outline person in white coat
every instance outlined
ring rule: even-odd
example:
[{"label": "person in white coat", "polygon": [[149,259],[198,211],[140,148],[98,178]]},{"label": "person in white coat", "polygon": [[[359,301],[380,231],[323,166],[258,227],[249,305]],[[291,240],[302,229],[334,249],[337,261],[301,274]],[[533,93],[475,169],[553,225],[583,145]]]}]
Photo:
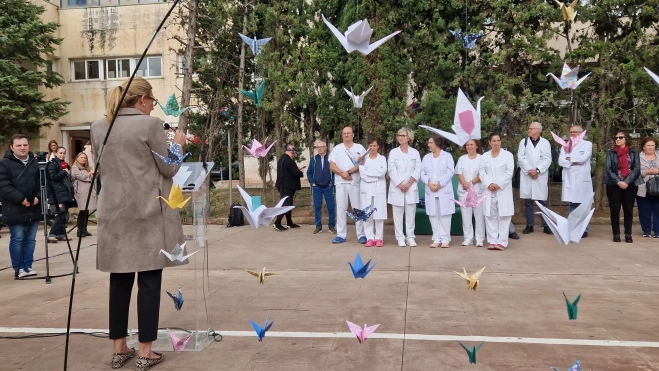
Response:
[{"label": "person in white coat", "polygon": [[[562,202],[569,202],[569,211],[571,212],[577,208],[583,200],[587,199],[592,195],[593,191],[591,172],[592,142],[583,140],[576,145],[572,147],[570,153],[566,153],[566,148],[562,146],[559,157],[558,164],[563,167],[562,174]],[[584,130],[579,126],[572,126],[569,133],[572,138],[579,136]],[[587,226],[582,236],[584,238],[588,237],[589,228]]]},{"label": "person in white coat", "polygon": [[[467,154],[460,157],[455,169],[455,173],[461,185],[456,192],[461,201],[472,183],[474,188],[480,200],[486,190],[480,179],[479,172],[482,159],[481,152],[480,140],[470,139],[463,146]],[[482,247],[485,239],[485,220],[483,212],[483,201],[475,207],[461,207],[462,224],[464,237],[463,246],[473,245],[474,235],[474,227],[472,224],[472,216],[475,221],[475,238],[477,247]]]},{"label": "person in white coat", "polygon": [[450,232],[451,226],[451,218],[455,211],[455,203],[451,200],[454,196],[452,182],[452,178],[454,174],[454,160],[450,154],[442,150],[444,146],[444,139],[438,135],[434,135],[428,139],[428,147],[431,152],[423,157],[422,164],[421,179],[425,184],[426,213],[429,217],[431,226],[433,231],[431,248],[441,247],[448,248],[451,240]]},{"label": "person in white coat", "polygon": [[[417,246],[414,233],[415,227],[416,208],[419,201],[418,188],[417,182],[420,178],[421,168],[421,160],[419,152],[408,145],[414,140],[414,132],[408,128],[402,128],[398,130],[397,139],[400,146],[391,150],[388,161],[388,168],[390,180],[390,184],[388,196],[388,203],[392,205],[392,209],[394,220],[394,226],[395,236],[400,247],[404,247],[408,245],[412,247]],[[405,235],[403,231],[403,215],[405,215]]]},{"label": "person in white coat", "polygon": [[487,237],[489,245],[488,250],[505,250],[508,245],[509,228],[512,215],[514,215],[514,203],[512,185],[512,179],[515,167],[514,162],[514,156],[508,151],[501,149],[501,136],[497,133],[492,133],[489,138],[489,143],[491,150],[483,154],[479,174],[480,179],[483,184],[490,192],[490,196],[483,201],[486,224]]},{"label": "person in white coat", "polygon": [[[337,212],[337,223],[336,225],[337,235],[331,242],[337,244],[346,242],[347,230],[347,219],[348,201],[353,208],[360,209],[360,194],[359,190],[360,180],[359,167],[358,160],[367,152],[361,144],[353,142],[354,137],[354,133],[351,127],[345,127],[342,132],[343,143],[335,146],[329,157],[330,170],[336,174],[335,185]],[[359,243],[364,244],[368,241],[364,234],[364,228],[362,220],[356,223],[356,231]]]},{"label": "person in white coat", "polygon": [[[542,125],[537,122],[533,122],[529,125],[528,132],[529,136],[521,140],[517,154],[520,170],[520,198],[525,200],[525,207],[526,227],[523,231],[523,235],[534,232],[534,220],[535,216],[534,211],[535,206],[534,201],[538,201],[545,206],[547,205],[549,168],[552,162],[551,149],[550,142],[541,137]],[[552,233],[550,229],[543,218],[540,219],[545,233],[550,234]]]},{"label": "person in white coat", "polygon": [[372,210],[375,209],[373,213],[364,223],[364,228],[367,240],[365,247],[370,247],[374,246],[383,247],[383,234],[384,222],[387,218],[387,198],[386,183],[387,163],[386,158],[378,153],[379,147],[379,141],[375,138],[369,138],[368,143],[368,154],[364,157],[362,162],[359,167],[359,172],[361,180],[360,187],[360,199],[361,205],[365,208],[370,205]]}]

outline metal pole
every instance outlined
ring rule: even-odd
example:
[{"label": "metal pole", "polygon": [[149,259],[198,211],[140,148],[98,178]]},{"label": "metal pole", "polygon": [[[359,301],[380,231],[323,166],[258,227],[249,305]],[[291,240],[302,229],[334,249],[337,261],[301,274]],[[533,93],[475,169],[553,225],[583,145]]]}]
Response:
[{"label": "metal pole", "polygon": [[229,175],[229,205],[233,205],[232,198],[232,170],[231,149],[230,130],[229,129],[227,139],[228,137],[228,155]]}]

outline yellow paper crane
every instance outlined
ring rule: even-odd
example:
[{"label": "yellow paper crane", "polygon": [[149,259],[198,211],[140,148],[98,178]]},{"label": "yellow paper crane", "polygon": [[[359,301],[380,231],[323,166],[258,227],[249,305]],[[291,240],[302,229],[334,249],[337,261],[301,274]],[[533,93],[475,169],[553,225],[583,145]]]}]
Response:
[{"label": "yellow paper crane", "polygon": [[160,196],[157,198],[162,198],[169,207],[173,209],[179,208],[183,208],[191,198],[189,197],[183,201],[183,196],[182,191],[180,186],[176,184],[172,184],[171,190],[169,194],[169,199],[165,199],[164,197]]},{"label": "yellow paper crane", "polygon": [[554,0],[556,3],[560,8],[563,14],[564,20],[565,21],[571,23],[575,20],[577,13],[575,10],[575,7],[579,0],[575,0],[568,6],[565,5],[565,3]]},{"label": "yellow paper crane", "polygon": [[256,272],[245,269],[245,271],[254,276],[259,278],[259,283],[262,284],[264,283],[264,279],[267,275],[268,276],[276,275],[276,273],[266,272],[266,269],[265,266],[261,272]]},{"label": "yellow paper crane", "polygon": [[485,268],[484,266],[481,270],[480,270],[471,276],[468,275],[465,268],[463,266],[464,274],[458,272],[454,272],[457,274],[461,277],[467,280],[469,289],[473,291],[475,291],[479,283],[478,279],[479,277],[483,272]]}]

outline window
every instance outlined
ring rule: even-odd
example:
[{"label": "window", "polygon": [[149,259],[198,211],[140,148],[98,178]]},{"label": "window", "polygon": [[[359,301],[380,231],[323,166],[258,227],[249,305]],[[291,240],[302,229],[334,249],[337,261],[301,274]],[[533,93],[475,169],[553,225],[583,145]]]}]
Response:
[{"label": "window", "polygon": [[[138,67],[137,65],[137,72],[136,76],[143,77],[162,77],[162,61],[161,57],[146,57]],[[133,60],[135,65],[139,62],[139,57]]]},{"label": "window", "polygon": [[99,80],[103,79],[101,66],[102,64],[102,60],[86,60],[84,61],[74,61],[72,64],[72,76],[74,81],[87,80]]},{"label": "window", "polygon": [[106,62],[106,73],[107,79],[111,79],[126,78],[130,77],[130,70],[131,72],[130,63],[130,59],[107,59]]}]

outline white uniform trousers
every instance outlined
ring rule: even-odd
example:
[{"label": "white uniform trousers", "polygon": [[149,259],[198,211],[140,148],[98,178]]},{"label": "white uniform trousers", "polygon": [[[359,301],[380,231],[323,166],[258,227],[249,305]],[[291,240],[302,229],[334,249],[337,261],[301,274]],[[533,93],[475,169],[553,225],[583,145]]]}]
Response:
[{"label": "white uniform trousers", "polygon": [[364,222],[364,227],[365,233],[367,240],[372,240],[374,241],[383,239],[384,219],[374,219],[372,216]]},{"label": "white uniform trousers", "polygon": [[437,211],[435,216],[429,216],[429,218],[433,233],[432,238],[433,242],[440,243],[448,243],[451,241],[451,237],[450,233],[451,225],[452,214],[444,216],[441,215],[441,211],[439,199],[434,197],[429,200],[436,203],[436,211]]},{"label": "white uniform trousers", "polygon": [[[392,205],[392,209],[394,218],[394,222],[395,236],[397,240],[405,240],[405,237],[410,238],[415,238],[414,229],[415,231],[415,224],[416,210],[417,204],[413,203],[411,204],[405,204],[405,206],[398,206]],[[403,232],[403,216],[405,213],[405,235]]]},{"label": "white uniform trousers", "polygon": [[[351,211],[353,207],[360,209],[360,195],[359,186],[346,183],[335,183],[337,213],[337,222],[336,226],[337,232],[337,236],[345,239],[347,235],[347,217],[346,210]],[[357,238],[364,236],[364,228],[362,220],[356,223],[356,230]],[[351,208],[348,210],[348,201],[350,202]]]},{"label": "white uniform trousers", "polygon": [[485,217],[486,221],[487,239],[489,244],[500,244],[506,248],[508,245],[508,240],[509,230],[511,223],[511,216],[500,216],[498,209],[498,199],[495,197],[491,197],[491,203],[490,216]]},{"label": "white uniform trousers", "polygon": [[464,242],[467,244],[472,244],[474,237],[474,228],[472,218],[473,215],[475,219],[475,237],[476,243],[480,243],[482,244],[485,238],[485,228],[484,205],[482,201],[476,208],[461,208],[462,223],[464,236]]}]

